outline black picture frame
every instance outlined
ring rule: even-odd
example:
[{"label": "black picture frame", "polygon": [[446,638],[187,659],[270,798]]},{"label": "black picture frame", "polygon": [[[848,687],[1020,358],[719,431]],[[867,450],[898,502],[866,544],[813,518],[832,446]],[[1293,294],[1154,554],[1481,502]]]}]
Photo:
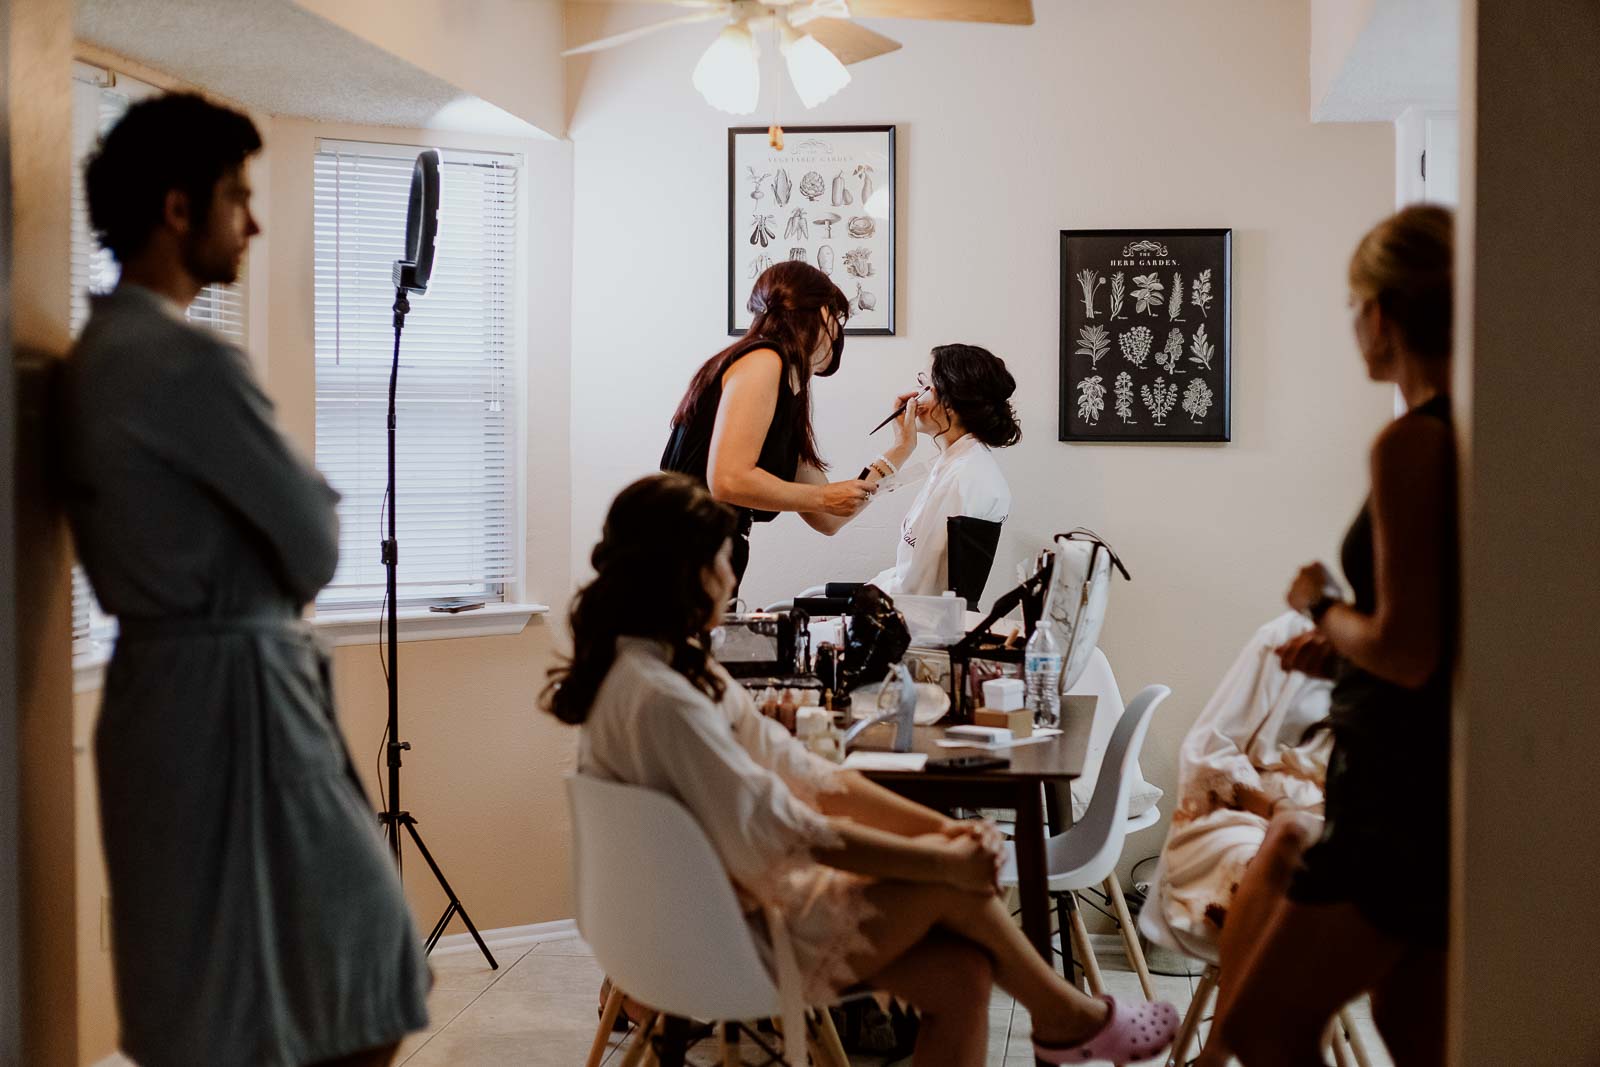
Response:
[{"label": "black picture frame", "polygon": [[[1231,440],[1232,296],[1231,228],[1061,230],[1059,441],[1082,443],[1223,443]],[[1176,274],[1183,285],[1178,316],[1171,315],[1172,282]],[[1195,282],[1205,280],[1210,299],[1195,301]],[[1156,287],[1132,284],[1154,275]],[[1112,293],[1122,287],[1120,310]],[[1171,348],[1175,333],[1178,337],[1176,359]],[[1159,295],[1160,309],[1149,297]]]},{"label": "black picture frame", "polygon": [[[874,125],[784,126],[785,151],[800,151],[808,140],[831,134],[880,135],[883,139],[879,153],[884,164],[883,180],[878,188],[887,190],[888,202],[884,227],[872,235],[873,250],[883,252],[882,293],[867,293],[880,303],[869,312],[859,308],[851,321],[870,315],[873,326],[846,325],[847,336],[895,336],[896,328],[897,257],[896,252],[897,209],[898,203],[896,147],[897,126],[890,124]],[[728,335],[743,336],[750,316],[744,306],[752,283],[742,252],[748,252],[748,233],[741,233],[741,214],[751,214],[749,203],[739,203],[747,194],[749,182],[738,175],[739,138],[757,138],[765,146],[769,133],[768,127],[736,127],[728,129],[727,214],[728,272],[726,302]],[[848,282],[842,272],[834,279],[850,297]]]}]

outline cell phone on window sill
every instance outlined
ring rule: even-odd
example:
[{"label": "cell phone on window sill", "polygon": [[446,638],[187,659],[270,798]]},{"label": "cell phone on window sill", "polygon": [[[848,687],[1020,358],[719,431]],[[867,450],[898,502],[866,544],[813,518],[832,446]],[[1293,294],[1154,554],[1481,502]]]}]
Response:
[{"label": "cell phone on window sill", "polygon": [[966,772],[1009,767],[1010,762],[1009,758],[995,755],[966,755],[936,758],[928,760],[925,768],[929,771]]},{"label": "cell phone on window sill", "polygon": [[467,601],[465,602],[443,602],[429,605],[429,612],[446,613],[458,613],[483,608],[485,602],[477,602]]}]

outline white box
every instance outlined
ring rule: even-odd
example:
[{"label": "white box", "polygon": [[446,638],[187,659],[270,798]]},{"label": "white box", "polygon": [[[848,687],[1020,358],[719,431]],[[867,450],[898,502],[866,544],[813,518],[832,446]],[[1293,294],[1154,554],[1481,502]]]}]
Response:
[{"label": "white box", "polygon": [[950,739],[967,740],[985,744],[1007,743],[1014,739],[1012,731],[1008,728],[971,725],[956,725],[946,729],[945,736]]},{"label": "white box", "polygon": [[1023,680],[1014,678],[999,678],[985,681],[982,685],[983,699],[984,706],[996,711],[1010,711],[1024,708],[1025,689]]}]

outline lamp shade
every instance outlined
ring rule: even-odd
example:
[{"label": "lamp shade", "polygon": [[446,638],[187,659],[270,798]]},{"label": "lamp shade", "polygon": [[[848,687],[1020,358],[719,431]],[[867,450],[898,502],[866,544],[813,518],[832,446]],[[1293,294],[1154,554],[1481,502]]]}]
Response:
[{"label": "lamp shade", "polygon": [[760,75],[757,44],[745,22],[736,22],[725,27],[697,63],[692,77],[693,85],[714,108],[734,114],[748,114],[755,111],[759,99]]},{"label": "lamp shade", "polygon": [[782,49],[792,83],[805,108],[811,108],[831,97],[851,81],[851,74],[835,55],[810,34],[800,35],[786,23],[783,28]]}]

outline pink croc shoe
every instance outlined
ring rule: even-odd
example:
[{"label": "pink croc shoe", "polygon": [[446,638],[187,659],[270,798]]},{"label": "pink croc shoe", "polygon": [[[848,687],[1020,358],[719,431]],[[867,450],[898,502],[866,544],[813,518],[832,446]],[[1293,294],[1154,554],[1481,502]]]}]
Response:
[{"label": "pink croc shoe", "polygon": [[1124,1004],[1109,996],[1103,996],[1111,1011],[1103,1028],[1085,1043],[1064,1047],[1054,1047],[1032,1042],[1036,1057],[1043,1062],[1058,1065],[1106,1061],[1121,1067],[1126,1064],[1142,1062],[1156,1056],[1170,1045],[1180,1025],[1180,1018],[1174,1006],[1165,1002]]}]

